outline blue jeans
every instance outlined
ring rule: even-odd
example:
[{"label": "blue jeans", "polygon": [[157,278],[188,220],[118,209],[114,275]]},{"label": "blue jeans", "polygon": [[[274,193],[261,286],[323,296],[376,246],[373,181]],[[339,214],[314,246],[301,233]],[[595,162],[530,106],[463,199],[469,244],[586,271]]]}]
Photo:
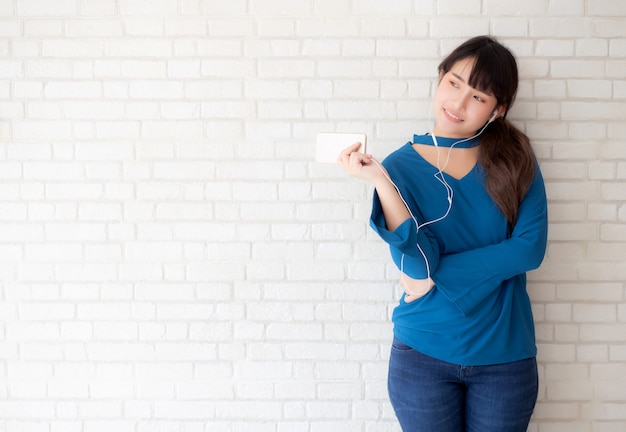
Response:
[{"label": "blue jeans", "polygon": [[391,402],[402,428],[403,432],[526,432],[536,402],[538,390],[538,379],[537,366],[535,358],[504,364],[484,366],[461,366],[438,360],[420,353],[394,338],[389,365],[388,388]]}]

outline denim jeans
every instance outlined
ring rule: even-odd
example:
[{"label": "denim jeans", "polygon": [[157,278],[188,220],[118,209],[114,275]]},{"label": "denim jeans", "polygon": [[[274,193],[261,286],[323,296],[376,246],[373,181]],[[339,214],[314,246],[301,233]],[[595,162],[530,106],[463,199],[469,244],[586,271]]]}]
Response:
[{"label": "denim jeans", "polygon": [[391,402],[402,428],[403,432],[526,432],[537,399],[538,385],[537,363],[534,358],[503,364],[484,366],[461,366],[438,360],[420,353],[394,338],[389,365],[388,387]]}]

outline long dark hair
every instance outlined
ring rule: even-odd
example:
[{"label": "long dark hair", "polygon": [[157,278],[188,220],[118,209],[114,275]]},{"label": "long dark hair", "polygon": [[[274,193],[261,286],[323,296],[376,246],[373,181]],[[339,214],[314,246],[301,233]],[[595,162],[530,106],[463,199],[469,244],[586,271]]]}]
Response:
[{"label": "long dark hair", "polygon": [[497,108],[504,108],[504,114],[491,123],[481,135],[481,139],[479,162],[486,172],[486,190],[506,217],[511,232],[517,220],[519,206],[532,183],[535,173],[535,157],[528,138],[525,134],[506,119],[506,114],[515,100],[518,84],[518,72],[516,59],[511,52],[491,36],[480,36],[470,39],[458,47],[442,61],[439,67],[440,78],[449,71],[457,61],[470,58],[475,61],[467,84],[481,91],[493,94],[497,100]]}]

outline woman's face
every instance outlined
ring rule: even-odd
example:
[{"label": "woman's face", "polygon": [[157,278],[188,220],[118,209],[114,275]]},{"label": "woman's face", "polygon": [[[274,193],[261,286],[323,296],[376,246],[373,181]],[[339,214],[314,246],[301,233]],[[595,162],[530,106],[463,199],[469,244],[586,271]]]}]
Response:
[{"label": "woman's face", "polygon": [[467,138],[475,135],[492,116],[498,102],[494,95],[477,90],[468,84],[470,75],[474,64],[474,58],[468,58],[457,61],[448,72],[442,76],[434,98],[434,111],[436,124],[433,133],[442,136],[452,138]]}]

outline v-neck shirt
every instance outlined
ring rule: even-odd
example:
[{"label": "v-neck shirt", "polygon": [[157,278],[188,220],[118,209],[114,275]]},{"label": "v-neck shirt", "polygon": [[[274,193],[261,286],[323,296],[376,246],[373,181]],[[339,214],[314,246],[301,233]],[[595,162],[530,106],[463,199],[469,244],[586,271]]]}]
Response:
[{"label": "v-neck shirt", "polygon": [[[436,285],[426,296],[407,304],[403,297],[393,313],[394,331],[396,337],[424,354],[453,363],[467,365],[499,364],[533,357],[536,353],[533,320],[526,288],[526,272],[538,267],[544,257],[547,237],[547,205],[543,180],[538,167],[529,191],[520,206],[517,223],[509,236],[507,220],[485,189],[486,172],[479,162],[460,180],[440,171],[412,148],[414,143],[434,145],[431,135],[417,135],[382,161],[420,227],[412,219],[408,219],[393,231],[387,230],[380,202],[375,191],[370,225],[389,246],[392,258],[397,267],[412,278],[423,279],[430,275]],[[457,139],[436,137],[439,146],[450,147]],[[475,146],[480,142],[476,139],[453,146]]]}]

